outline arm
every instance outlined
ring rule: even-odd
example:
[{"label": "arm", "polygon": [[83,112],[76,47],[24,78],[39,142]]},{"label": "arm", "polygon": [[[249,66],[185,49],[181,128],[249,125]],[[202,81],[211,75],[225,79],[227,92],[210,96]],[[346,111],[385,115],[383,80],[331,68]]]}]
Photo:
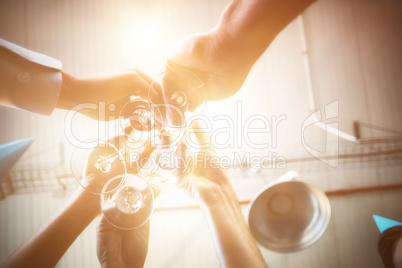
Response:
[{"label": "arm", "polygon": [[[216,187],[212,187],[207,190],[212,193],[213,197],[200,198],[199,201],[200,206],[205,215],[213,236],[215,246],[217,250],[220,262],[222,267],[266,267],[265,262],[245,222],[244,217],[241,211],[237,197],[230,184],[218,186],[221,188],[229,188],[230,193]],[[210,180],[217,179],[212,177]]]},{"label": "arm", "polygon": [[305,10],[315,0],[233,0],[224,10],[216,27],[205,33],[199,33],[188,37],[173,46],[168,57],[167,68],[188,68],[199,76],[207,86],[208,100],[218,100],[230,97],[239,90],[253,65],[279,33],[299,14]]},{"label": "arm", "polygon": [[68,110],[76,105],[86,103],[98,104],[105,101],[106,107],[106,114],[104,118],[99,118],[99,110],[85,109],[79,111],[92,119],[113,120],[119,115],[120,110],[125,103],[129,101],[131,95],[146,97],[151,83],[152,79],[137,69],[120,70],[90,77],[80,78],[75,77],[65,72],[61,71],[62,67],[61,62],[45,55],[31,51],[2,39],[0,39],[0,104],[46,115],[50,115],[55,108]]},{"label": "arm", "polygon": [[215,37],[214,44],[221,53],[223,58],[229,61],[240,64],[246,62],[247,65],[252,65],[261,55],[275,38],[282,30],[311,4],[314,0],[234,0],[224,10],[217,26],[211,30],[211,34]]},{"label": "arm", "polygon": [[[13,252],[3,264],[2,267],[54,267],[70,246],[80,234],[93,220],[100,212],[100,202],[99,195],[95,195],[80,186],[77,190],[58,213],[54,216],[38,230],[18,248]],[[83,178],[90,178],[88,181],[82,180],[81,183],[85,183],[87,188],[94,192],[99,192],[109,176],[117,175],[119,171],[113,169],[106,175],[102,175],[96,168],[94,164],[100,152],[95,148],[88,156],[86,160],[87,161],[83,171]],[[113,138],[108,141],[115,144],[116,140]]]},{"label": "arm", "polygon": [[[115,267],[129,267],[134,268],[139,267],[143,267],[147,256],[149,240],[150,222],[149,220],[144,224],[136,228],[126,230],[115,227],[110,223],[108,221],[102,213],[97,229],[96,237],[97,243],[97,256],[102,268]],[[127,163],[127,172],[133,174],[138,174],[138,170],[135,163]],[[153,187],[154,199],[158,196],[161,190]],[[140,155],[146,159],[151,151],[147,150]],[[120,146],[126,142],[124,137],[120,136]],[[126,161],[129,159],[130,150],[127,150],[125,155]],[[113,211],[116,208],[112,208]]]},{"label": "arm", "polygon": [[118,229],[110,224],[102,214],[97,229],[97,255],[102,268],[115,267],[130,267],[132,268],[143,267],[145,262],[148,250],[150,222],[149,221],[138,228],[127,230]]},{"label": "arm", "polygon": [[14,252],[12,253],[2,265],[2,267],[54,267],[73,242],[87,226],[100,212],[99,205],[99,196],[94,195],[87,192],[80,187],[69,200],[65,206],[43,226],[37,231]]},{"label": "arm", "polygon": [[[217,250],[220,262],[222,267],[266,267],[265,262],[248,228],[241,210],[237,196],[225,172],[215,164],[209,160],[215,156],[215,150],[211,149],[203,150],[197,155],[197,165],[194,171],[195,176],[191,178],[190,190],[195,197],[205,215],[213,236],[215,246]],[[209,144],[209,139],[204,133],[196,132],[197,141],[201,144]]]},{"label": "arm", "polygon": [[105,111],[104,118],[99,118],[99,110],[84,109],[80,112],[91,118],[101,120],[113,120],[117,118],[123,106],[130,100],[130,96],[138,96],[147,98],[149,89],[152,79],[141,71],[136,69],[127,69],[114,71],[99,75],[82,78],[77,78],[62,71],[62,81],[60,93],[55,107],[60,109],[69,110],[76,105],[86,103],[94,103],[99,105],[100,102],[105,102]]}]

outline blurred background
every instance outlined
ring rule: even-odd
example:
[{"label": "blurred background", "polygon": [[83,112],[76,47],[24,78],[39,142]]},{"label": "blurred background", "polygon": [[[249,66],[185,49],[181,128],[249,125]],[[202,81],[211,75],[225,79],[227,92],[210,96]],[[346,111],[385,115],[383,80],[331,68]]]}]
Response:
[{"label": "blurred background", "polygon": [[[402,2],[398,0],[319,0],[281,32],[252,69],[243,87],[235,96],[223,101],[207,103],[204,115],[211,120],[220,155],[233,160],[228,170],[245,212],[249,200],[265,185],[290,170],[296,170],[302,179],[318,186],[328,193],[332,207],[332,218],[326,234],[312,247],[296,253],[281,254],[260,248],[269,267],[383,267],[376,248],[379,232],[372,218],[372,213],[402,222]],[[118,69],[135,67],[154,77],[163,72],[168,47],[190,34],[208,30],[216,25],[228,0],[118,0],[114,1],[98,0],[0,0],[0,37],[31,50],[51,56],[61,61],[65,72],[81,77]],[[73,133],[78,140],[93,138],[105,139],[117,131],[117,122],[102,123],[77,115],[71,124],[65,122],[66,112],[57,110],[48,117],[0,106],[0,144],[32,136],[37,138],[7,177],[0,180],[0,263],[52,215],[78,186],[69,169],[70,156],[74,147],[65,132]],[[145,267],[220,267],[206,221],[192,199],[178,189],[161,196],[157,201],[157,208],[151,219],[150,247]],[[58,267],[99,267],[95,246],[96,219],[82,234],[59,262]],[[340,138],[316,124],[307,124],[315,111],[321,112],[321,122],[342,133]],[[252,133],[246,140],[239,130],[246,126],[265,130],[261,133]],[[252,157],[268,159],[263,166],[250,164]],[[243,165],[236,165],[235,159],[245,160]],[[249,118],[263,118],[267,120],[253,120]]]}]

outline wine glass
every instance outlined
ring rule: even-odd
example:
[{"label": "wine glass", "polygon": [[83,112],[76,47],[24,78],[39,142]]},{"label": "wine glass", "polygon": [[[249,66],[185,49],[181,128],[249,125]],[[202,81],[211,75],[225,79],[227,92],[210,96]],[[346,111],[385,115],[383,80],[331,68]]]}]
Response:
[{"label": "wine glass", "polygon": [[206,90],[203,82],[193,73],[189,71],[181,69],[169,69],[156,78],[151,85],[148,94],[148,98],[151,111],[158,109],[159,113],[154,113],[155,119],[157,120],[167,127],[176,128],[184,127],[189,125],[189,120],[193,120],[204,111],[206,99]]},{"label": "wine glass", "polygon": [[91,140],[86,140],[77,146],[74,150],[72,154],[70,163],[72,172],[77,182],[85,189],[94,194],[100,195],[103,187],[109,179],[119,174],[123,174],[125,175],[120,177],[120,183],[115,187],[118,187],[124,183],[126,172],[127,174],[126,164],[121,152],[114,146],[110,143],[105,141]]},{"label": "wine glass", "polygon": [[[157,117],[161,117],[161,114],[159,110],[156,106],[150,104],[148,100],[138,97],[131,100],[124,105],[120,112],[119,120],[120,122],[120,126],[130,145],[130,148],[139,148],[149,139],[152,134],[159,133],[162,128],[162,124],[154,119]],[[153,107],[152,112],[150,107]]]},{"label": "wine glass", "polygon": [[152,138],[149,143],[147,143],[142,152],[138,162],[140,174],[146,179],[147,179],[152,186],[163,189],[168,189],[179,186],[187,182],[188,176],[193,172],[194,166],[194,161],[192,153],[187,143],[182,140],[181,138],[168,133],[162,133]]},{"label": "wine glass", "polygon": [[145,179],[137,175],[131,174],[126,174],[124,182],[121,186],[124,175],[118,175],[110,179],[104,186],[101,196],[101,210],[107,221],[117,228],[124,229],[133,229],[141,226],[148,221],[154,209],[154,194],[152,188]]},{"label": "wine glass", "polygon": [[100,194],[103,186],[108,179],[118,174],[126,174],[127,171],[123,155],[126,156],[130,153],[139,149],[149,138],[150,134],[155,132],[159,133],[162,128],[162,124],[154,119],[153,113],[159,115],[160,111],[156,108],[151,112],[148,100],[138,97],[126,103],[121,110],[119,118],[121,128],[125,136],[116,136],[118,140],[117,143],[119,148],[123,148],[120,151],[110,143],[102,141],[88,140],[80,144],[73,152],[71,160],[71,168],[74,176],[80,185],[89,191],[96,194]]}]

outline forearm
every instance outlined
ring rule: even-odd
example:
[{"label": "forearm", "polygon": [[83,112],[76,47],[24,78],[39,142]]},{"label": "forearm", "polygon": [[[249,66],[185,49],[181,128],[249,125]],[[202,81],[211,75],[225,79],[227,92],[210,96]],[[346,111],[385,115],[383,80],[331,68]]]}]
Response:
[{"label": "forearm", "polygon": [[99,197],[86,192],[82,189],[78,189],[61,211],[37,231],[14,252],[3,264],[4,267],[54,267],[66,251],[79,235],[96,216],[99,212]]},{"label": "forearm", "polygon": [[265,262],[246,224],[237,199],[228,198],[224,192],[220,192],[220,194],[215,195],[216,200],[213,205],[207,205],[202,203],[201,207],[205,214],[213,236],[215,244],[222,267],[266,267]]},{"label": "forearm", "polygon": [[137,96],[146,97],[150,83],[152,83],[152,79],[138,69],[125,69],[121,70],[116,70],[103,74],[82,78],[78,78],[62,71],[62,82],[60,95],[55,108],[70,110],[73,106],[87,102],[93,103],[97,103],[101,101],[108,102],[114,102],[126,97],[129,102],[129,96]]},{"label": "forearm", "polygon": [[311,4],[315,0],[234,0],[226,7],[221,16],[218,25],[211,31],[217,38],[216,46],[218,47],[218,51],[222,51],[224,58],[236,60],[239,63],[246,61],[252,63],[256,61],[274,39],[282,30]]}]

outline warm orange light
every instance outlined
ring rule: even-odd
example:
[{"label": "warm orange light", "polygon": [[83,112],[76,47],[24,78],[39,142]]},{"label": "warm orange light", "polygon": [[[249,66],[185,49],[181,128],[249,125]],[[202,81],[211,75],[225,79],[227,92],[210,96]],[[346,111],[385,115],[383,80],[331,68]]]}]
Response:
[{"label": "warm orange light", "polygon": [[146,19],[138,20],[134,21],[128,29],[130,38],[130,43],[134,45],[135,47],[144,49],[145,48],[154,47],[158,45],[161,41],[161,34],[162,32],[160,26],[157,21]]}]

